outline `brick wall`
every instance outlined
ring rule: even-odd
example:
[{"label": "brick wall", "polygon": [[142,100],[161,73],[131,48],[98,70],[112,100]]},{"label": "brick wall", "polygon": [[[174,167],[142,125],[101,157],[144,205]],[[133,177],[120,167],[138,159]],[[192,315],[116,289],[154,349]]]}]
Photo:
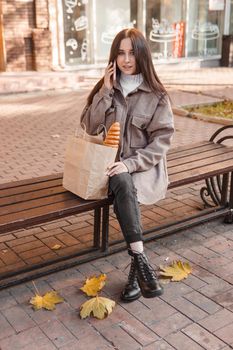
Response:
[{"label": "brick wall", "polygon": [[51,36],[48,29],[49,25],[49,21],[47,0],[2,0],[4,34],[6,57],[6,70],[9,71],[42,70],[48,70],[51,66]]},{"label": "brick wall", "polygon": [[38,29],[38,28],[33,30],[33,35],[34,53],[34,57],[35,67],[37,71],[51,70],[51,34],[49,30],[47,29]]}]

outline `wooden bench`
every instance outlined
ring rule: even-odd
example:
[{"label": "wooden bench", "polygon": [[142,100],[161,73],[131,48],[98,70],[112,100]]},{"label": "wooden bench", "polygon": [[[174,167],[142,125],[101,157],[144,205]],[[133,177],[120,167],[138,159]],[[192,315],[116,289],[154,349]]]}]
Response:
[{"label": "wooden bench", "polygon": [[[57,264],[52,267],[51,262],[47,262],[20,270],[21,273],[26,273],[34,269],[36,272],[34,277],[63,268],[77,264],[76,256],[82,256],[77,262],[84,262],[122,249],[125,245],[122,240],[116,241],[109,247],[109,207],[113,202],[113,198],[98,200],[86,201],[65,190],[62,186],[62,173],[28,180],[24,180],[0,185],[0,234],[15,230],[24,228],[76,214],[83,213],[90,210],[94,211],[93,243],[93,247],[83,253],[78,252],[67,257],[60,257],[53,261]],[[227,129],[233,128],[233,126],[228,126],[219,129],[209,141],[179,147],[170,150],[168,154],[168,170],[170,182],[169,189],[193,183],[197,181],[206,180],[206,185],[201,190],[201,197],[209,208],[200,212],[200,214],[191,216],[182,220],[153,228],[144,232],[146,241],[172,233],[184,228],[221,216],[228,216],[228,221],[232,223],[233,201],[233,147],[221,144],[226,140],[233,139],[232,135],[222,137],[222,133]],[[7,284],[14,284],[16,280],[20,281],[29,279],[28,274],[23,277],[12,280]],[[17,272],[6,274],[5,279],[16,276]],[[50,267],[43,270],[49,263]],[[206,200],[209,196],[211,201]]]}]

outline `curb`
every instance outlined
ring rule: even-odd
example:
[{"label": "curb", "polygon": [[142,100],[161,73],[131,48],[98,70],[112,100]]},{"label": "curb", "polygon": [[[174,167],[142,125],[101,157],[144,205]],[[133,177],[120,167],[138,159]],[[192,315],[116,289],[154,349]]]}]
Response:
[{"label": "curb", "polygon": [[210,116],[199,113],[190,112],[186,110],[180,106],[173,106],[172,109],[174,114],[179,116],[186,117],[207,122],[219,124],[224,125],[233,125],[233,120],[219,117],[215,116]]}]

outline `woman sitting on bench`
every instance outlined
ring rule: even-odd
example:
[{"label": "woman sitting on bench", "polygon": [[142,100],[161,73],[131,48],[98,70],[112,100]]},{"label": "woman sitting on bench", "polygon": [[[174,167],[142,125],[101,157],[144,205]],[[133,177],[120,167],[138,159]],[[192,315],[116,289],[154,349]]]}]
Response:
[{"label": "woman sitting on bench", "polygon": [[107,129],[116,121],[120,123],[121,135],[120,145],[116,162],[108,167],[107,172],[109,179],[109,187],[114,196],[114,209],[128,248],[128,252],[131,257],[131,266],[127,283],[121,294],[121,300],[128,302],[137,299],[142,295],[148,299],[162,294],[163,290],[153,269],[150,265],[143,249],[143,239],[139,203],[146,204],[152,204],[165,197],[168,184],[166,161],[166,154],[169,148],[174,129],[173,122],[173,116],[166,90],[160,81],[154,69],[148,44],[141,32],[133,28],[125,29],[118,33],[112,43],[108,65],[103,78],[98,82],[89,95],[86,106],[81,117],[81,123],[85,124],[88,133],[94,135],[101,124],[105,125]]}]

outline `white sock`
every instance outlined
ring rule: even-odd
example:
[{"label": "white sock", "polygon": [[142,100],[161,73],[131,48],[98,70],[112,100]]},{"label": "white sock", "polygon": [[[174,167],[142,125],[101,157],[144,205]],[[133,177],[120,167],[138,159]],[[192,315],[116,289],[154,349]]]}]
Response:
[{"label": "white sock", "polygon": [[143,241],[138,241],[136,242],[130,243],[130,247],[133,252],[139,253],[143,253],[144,250],[143,245]]}]

